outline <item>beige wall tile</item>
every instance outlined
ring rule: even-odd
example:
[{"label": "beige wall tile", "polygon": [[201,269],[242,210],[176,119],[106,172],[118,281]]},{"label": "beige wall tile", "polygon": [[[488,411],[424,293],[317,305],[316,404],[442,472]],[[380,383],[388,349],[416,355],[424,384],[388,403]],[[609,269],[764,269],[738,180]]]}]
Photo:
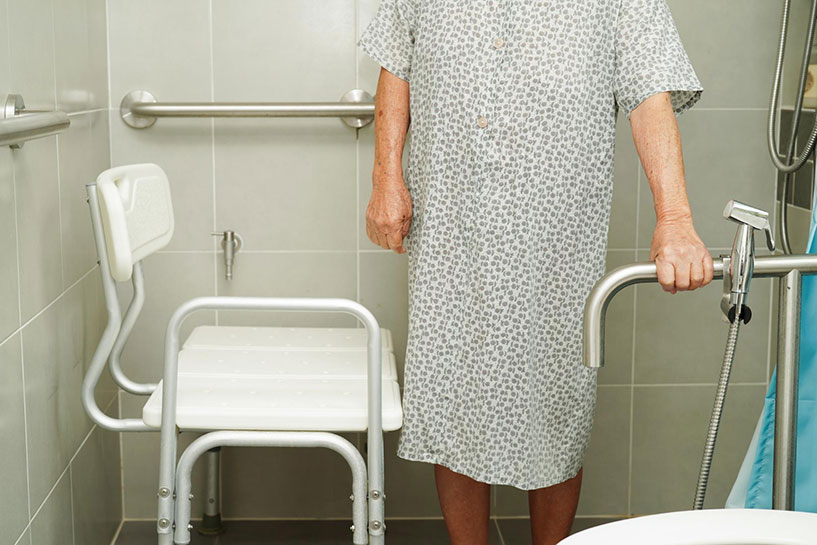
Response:
[{"label": "beige wall tile", "polygon": [[[161,0],[145,0],[137,2],[108,2],[111,88],[110,107],[117,108],[124,95],[133,90],[146,90],[153,93],[159,101],[205,101],[211,99],[210,30],[209,11],[197,0],[179,0],[172,2]],[[176,125],[178,120],[165,120],[167,125]]]},{"label": "beige wall tile", "polygon": [[59,191],[57,169],[57,149],[55,138],[46,138],[27,142],[23,148],[13,153],[15,177],[15,185],[19,247],[22,318],[25,322],[56,298],[62,290],[62,260],[60,242]]},{"label": "beige wall tile", "polygon": [[[0,95],[4,95],[11,91],[9,46],[8,40],[0,40]],[[0,24],[0,29],[5,33],[9,33],[9,21],[6,3],[0,3],[0,21],[4,22]]]},{"label": "beige wall tile", "polygon": [[105,33],[94,27],[100,22],[97,14],[92,14],[90,10],[104,10],[104,6],[95,0],[91,6],[88,0],[62,0],[53,3],[54,20],[59,23],[54,25],[55,35],[55,53],[57,104],[60,109],[67,111],[83,111],[107,106],[107,63],[101,64],[98,51],[107,47]]},{"label": "beige wall tile", "polygon": [[405,357],[408,328],[408,261],[406,256],[386,251],[360,254],[360,303],[368,308],[375,316],[380,326],[391,330],[394,344],[394,352],[397,363],[400,384],[403,384],[403,366]]},{"label": "beige wall tile", "polygon": [[385,509],[386,517],[441,517],[434,476],[434,464],[404,460],[396,455],[400,432],[396,431],[384,434],[384,450],[385,476],[384,481],[386,498]]},{"label": "beige wall tile", "polygon": [[52,0],[8,0],[7,8],[14,17],[8,28],[8,42],[10,46],[11,84],[13,92],[23,96],[27,107],[31,109],[53,109],[55,105],[55,73]]},{"label": "beige wall tile", "polygon": [[119,434],[96,428],[78,453],[71,466],[74,522],[75,544],[94,545],[109,545],[117,531],[122,517],[120,461],[120,447]]},{"label": "beige wall tile", "polygon": [[[156,382],[162,377],[163,361],[163,346],[166,326],[173,312],[182,303],[194,297],[214,294],[213,281],[213,256],[205,253],[158,253],[143,261],[144,269],[146,300],[141,314],[123,352],[122,363],[125,374],[137,382]],[[185,339],[194,326],[214,323],[214,312],[201,311],[186,319],[181,330],[181,340]],[[130,285],[119,284],[123,308],[127,307],[131,294]]]},{"label": "beige wall tile", "polygon": [[[155,520],[157,507],[157,498],[159,455],[159,433],[146,432],[148,433],[127,433],[122,435],[122,457],[124,492],[124,511],[126,518]],[[192,492],[196,498],[193,503],[192,518],[200,518],[202,513],[204,464],[198,464],[194,469]],[[134,396],[122,392],[121,397],[122,417],[127,418],[141,418],[142,407],[148,398]],[[199,434],[186,432],[179,435],[178,453],[181,453]]]},{"label": "beige wall tile", "polygon": [[[245,517],[260,518],[351,517],[352,504],[348,497],[352,492],[351,472],[343,458],[336,453],[327,449],[282,447],[278,448],[222,448],[223,516],[229,518]],[[341,434],[355,444],[357,434]]]},{"label": "beige wall tile", "polygon": [[13,543],[26,526],[29,520],[28,487],[26,471],[26,446],[23,387],[21,359],[22,355],[20,335],[16,334],[0,345],[0,413],[3,417],[0,421],[0,434],[4,438],[0,445],[0,459],[4,461],[0,466],[0,489],[6,494],[14,494],[14,498],[5,498],[4,507],[0,512],[0,524],[5,530],[0,538],[0,543]]},{"label": "beige wall tile", "polygon": [[231,229],[242,235],[247,249],[262,250],[354,250],[356,217],[355,131],[336,119],[219,120],[216,124],[215,149],[217,224],[219,230]]},{"label": "beige wall tile", "polygon": [[213,198],[212,129],[209,120],[191,120],[171,119],[163,120],[150,129],[136,130],[127,126],[116,116],[111,120],[112,144],[112,165],[117,166],[140,163],[155,163],[165,171],[169,179],[175,219],[175,229],[173,237],[166,250],[211,250],[213,246]]},{"label": "beige wall tile", "polygon": [[269,2],[265,0],[244,0],[239,10],[233,1],[213,0],[213,56],[215,99],[230,101],[334,101],[355,87],[355,0],[337,0],[333,2],[318,0],[302,0],[298,2]]},{"label": "beige wall tile", "polygon": [[[672,383],[715,383],[718,379],[729,325],[721,320],[720,301],[723,284],[719,281],[694,292],[671,295],[665,292],[656,284],[637,286],[637,295],[635,358],[635,382],[641,384]],[[752,322],[742,327],[732,377],[734,382],[764,382],[768,355],[768,339],[770,319],[770,297],[771,281],[767,279],[755,279],[752,283],[748,303],[753,313]]]},{"label": "beige wall tile", "polygon": [[110,167],[108,123],[108,111],[99,111],[72,117],[72,125],[69,131],[58,137],[60,185],[60,211],[63,260],[63,283],[66,288],[96,265],[97,258],[87,199],[86,184],[93,182],[101,172]]},{"label": "beige wall tile", "polygon": [[[239,254],[234,265],[234,275],[231,281],[225,280],[222,255],[218,255],[218,295],[298,297],[327,297],[356,298],[356,255],[352,252],[277,252]],[[219,325],[256,325],[324,327],[355,327],[359,322],[350,315],[335,313],[314,313],[219,311]]]},{"label": "beige wall tile", "polygon": [[64,545],[73,543],[73,532],[71,494],[71,481],[70,474],[66,471],[61,477],[42,508],[32,522],[31,527],[31,542],[40,545]]},{"label": "beige wall tile", "polygon": [[[683,141],[687,187],[696,229],[706,245],[711,248],[730,248],[736,231],[722,216],[723,207],[731,198],[770,211],[775,197],[774,170],[768,155],[766,140],[766,111],[708,111],[693,109],[679,117],[679,125]],[[638,248],[649,249],[655,224],[652,198],[647,181],[642,179],[639,215]]]},{"label": "beige wall tile", "polygon": [[[715,390],[715,386],[692,386],[688,387],[636,387],[634,399],[632,489],[632,512],[639,515],[687,509],[691,508]],[[706,504],[706,508],[722,508],[742,462],[763,404],[765,387],[732,385],[729,390],[715,453]]]},{"label": "beige wall tile", "polygon": [[0,305],[0,339],[4,339],[20,326],[18,267],[17,234],[15,212],[15,193],[12,154],[11,150],[3,147],[0,151],[0,252],[4,257],[0,262],[0,299],[4,304]]},{"label": "beige wall tile", "polygon": [[[700,106],[712,108],[768,108],[769,96],[777,50],[780,18],[782,11],[782,2],[753,2],[749,4],[742,0],[724,0],[717,2],[702,0],[668,0],[686,51],[705,89]],[[797,45],[789,48],[793,57],[801,58],[801,40],[788,42]],[[804,9],[799,19],[804,22],[807,17]],[[792,16],[793,27],[797,25],[798,17]]]}]

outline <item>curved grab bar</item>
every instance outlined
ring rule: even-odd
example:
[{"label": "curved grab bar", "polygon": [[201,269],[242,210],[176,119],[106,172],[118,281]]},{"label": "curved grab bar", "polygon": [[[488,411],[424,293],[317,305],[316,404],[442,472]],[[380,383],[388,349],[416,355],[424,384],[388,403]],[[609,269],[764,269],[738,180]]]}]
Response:
[{"label": "curved grab bar", "polygon": [[[652,262],[643,262],[623,266],[610,271],[595,284],[586,301],[584,315],[583,356],[585,366],[593,368],[599,368],[604,366],[604,335],[606,310],[611,299],[623,288],[635,284],[657,282],[656,265]],[[753,277],[763,278],[784,276],[793,270],[798,270],[803,274],[817,274],[817,255],[776,255],[755,257]],[[727,259],[714,259],[714,279],[723,278],[724,263]]]}]

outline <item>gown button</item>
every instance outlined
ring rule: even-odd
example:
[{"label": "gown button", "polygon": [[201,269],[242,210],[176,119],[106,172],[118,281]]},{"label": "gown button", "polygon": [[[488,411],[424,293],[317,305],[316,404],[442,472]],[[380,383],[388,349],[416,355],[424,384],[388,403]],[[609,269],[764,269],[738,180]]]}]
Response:
[{"label": "gown button", "polygon": [[481,128],[486,128],[488,125],[488,119],[484,116],[479,116],[477,119],[477,125]]}]

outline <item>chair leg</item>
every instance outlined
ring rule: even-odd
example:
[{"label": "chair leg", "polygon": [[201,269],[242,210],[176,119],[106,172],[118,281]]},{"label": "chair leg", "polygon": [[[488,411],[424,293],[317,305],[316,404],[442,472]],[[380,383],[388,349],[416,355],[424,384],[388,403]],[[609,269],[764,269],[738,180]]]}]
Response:
[{"label": "chair leg", "polygon": [[224,532],[225,528],[222,519],[220,511],[220,461],[221,447],[217,447],[209,450],[204,456],[206,465],[204,509],[203,517],[201,525],[197,529],[198,533],[202,535],[218,535]]},{"label": "chair leg", "polygon": [[217,431],[205,434],[193,441],[181,455],[176,472],[175,539],[171,542],[160,542],[160,545],[185,545],[190,543],[191,490],[192,470],[196,460],[209,450],[221,446],[267,447],[320,447],[330,449],[340,454],[347,462],[352,472],[353,482],[352,498],[353,506],[353,544],[358,545],[367,545],[367,496],[366,492],[367,476],[366,464],[357,448],[344,438],[336,434],[325,432],[267,432],[245,431]]}]

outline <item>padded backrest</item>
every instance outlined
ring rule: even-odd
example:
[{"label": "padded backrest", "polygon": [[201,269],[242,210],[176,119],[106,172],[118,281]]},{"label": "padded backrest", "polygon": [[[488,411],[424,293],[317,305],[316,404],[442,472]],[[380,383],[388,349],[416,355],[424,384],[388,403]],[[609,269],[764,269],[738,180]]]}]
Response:
[{"label": "padded backrest", "polygon": [[155,164],[138,164],[112,168],[103,172],[97,179],[97,190],[100,212],[111,274],[116,281],[125,281],[131,278],[133,265],[168,244],[174,232],[174,220],[168,179],[163,170]]}]

